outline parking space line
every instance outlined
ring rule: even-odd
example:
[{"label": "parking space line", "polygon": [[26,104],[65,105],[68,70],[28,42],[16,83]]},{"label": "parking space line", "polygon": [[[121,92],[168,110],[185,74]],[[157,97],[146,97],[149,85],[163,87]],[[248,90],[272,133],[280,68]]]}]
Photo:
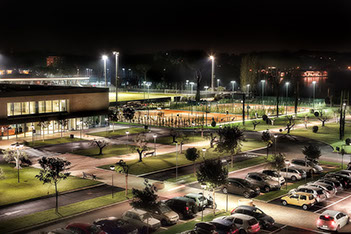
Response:
[{"label": "parking space line", "polygon": [[323,208],[316,211],[314,211],[314,213],[318,213],[320,210],[325,209],[338,203],[351,197],[351,195],[350,195],[346,197],[344,197],[344,198],[339,200],[324,207]]},{"label": "parking space line", "polygon": [[277,232],[282,230],[289,225],[285,225],[281,227],[276,230],[275,229],[272,233],[271,231],[270,234],[277,233]]}]

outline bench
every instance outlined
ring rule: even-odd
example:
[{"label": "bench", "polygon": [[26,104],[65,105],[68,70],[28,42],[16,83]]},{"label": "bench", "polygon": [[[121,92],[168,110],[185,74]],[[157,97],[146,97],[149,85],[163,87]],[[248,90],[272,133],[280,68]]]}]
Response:
[{"label": "bench", "polygon": [[90,177],[94,180],[98,179],[97,178],[96,175],[88,173],[82,172],[83,176],[84,179],[88,179],[86,178]]},{"label": "bench", "polygon": [[144,154],[144,157],[146,157],[150,155],[151,156],[153,156],[155,152],[156,151],[151,151],[153,152],[148,152]]}]

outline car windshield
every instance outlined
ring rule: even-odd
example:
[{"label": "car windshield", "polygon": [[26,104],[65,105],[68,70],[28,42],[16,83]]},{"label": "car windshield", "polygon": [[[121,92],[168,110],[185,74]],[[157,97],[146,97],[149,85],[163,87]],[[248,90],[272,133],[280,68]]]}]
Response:
[{"label": "car windshield", "polygon": [[245,180],[241,180],[239,181],[242,185],[250,187],[251,185],[251,183]]},{"label": "car windshield", "polygon": [[160,210],[162,213],[166,213],[171,211],[171,210],[168,206],[164,205],[162,205],[160,206]]},{"label": "car windshield", "polygon": [[152,218],[150,214],[148,213],[146,213],[142,215],[142,220],[144,220]]},{"label": "car windshield", "polygon": [[250,219],[248,222],[248,223],[250,226],[254,225],[258,223],[256,219]]},{"label": "car windshield", "polygon": [[321,214],[320,219],[326,221],[330,221],[334,220],[334,218],[327,215],[322,215]]},{"label": "car windshield", "polygon": [[263,177],[262,178],[262,179],[267,180],[269,179],[267,175],[263,174],[259,176]]},{"label": "car windshield", "polygon": [[317,190],[317,194],[321,195],[322,193],[323,195],[323,190]]}]

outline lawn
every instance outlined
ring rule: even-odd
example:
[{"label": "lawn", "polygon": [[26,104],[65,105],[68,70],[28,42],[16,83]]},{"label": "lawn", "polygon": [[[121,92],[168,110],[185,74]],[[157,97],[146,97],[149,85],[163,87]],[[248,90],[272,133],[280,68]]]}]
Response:
[{"label": "lawn", "polygon": [[[339,146],[339,147],[345,144],[345,140],[339,140],[339,124],[333,123],[325,123],[327,124],[323,127],[319,126],[318,125],[319,129],[317,133],[313,133],[312,130],[312,126],[309,126],[307,129],[303,128],[298,129],[291,131],[291,135],[293,135],[305,137],[321,141],[332,146],[335,151],[335,147]],[[345,130],[345,139],[350,137],[351,133],[351,130],[346,125]],[[345,149],[347,153],[351,153],[351,146],[344,146],[344,150]]]},{"label": "lawn", "polygon": [[[182,94],[168,93],[151,93],[150,92],[149,97],[147,91],[145,94],[145,99],[144,97],[144,93],[130,92],[119,92],[118,95],[118,101],[129,101],[146,99],[150,99],[161,98],[178,96],[182,96]],[[114,92],[110,92],[109,94],[109,98],[110,102],[115,102],[116,96]]]},{"label": "lawn", "polygon": [[[186,138],[188,139],[185,139],[184,144],[192,143],[197,142],[204,141],[208,140],[204,137],[199,136],[201,135],[190,135]],[[163,137],[159,137],[156,139],[156,143],[159,144],[164,144],[171,145],[171,144],[175,145],[175,143],[173,143],[173,138],[170,136],[165,136]],[[150,143],[154,143],[154,140],[149,140]],[[177,139],[176,140],[177,142]]]},{"label": "lawn", "polygon": [[[168,234],[181,233],[181,232],[194,229],[195,224],[199,222],[201,222],[201,217],[198,216],[196,220],[192,220],[184,223],[177,224],[171,227],[164,231],[163,231],[157,233]],[[219,211],[221,212],[216,212],[216,215],[212,215],[214,214],[212,213],[204,216],[203,221],[206,222],[212,221],[215,218],[222,216],[226,216],[230,215],[230,212],[229,212]]]},{"label": "lawn", "polygon": [[[151,172],[169,168],[175,167],[177,161],[176,152],[172,153],[159,155],[155,157],[150,157],[144,158],[142,162],[140,162],[137,160],[132,160],[127,162],[130,166],[129,173],[132,174],[138,175]],[[248,141],[243,143],[242,151],[245,151],[265,146],[264,143],[260,141],[256,141],[252,139],[248,139]],[[228,156],[228,153],[218,153],[212,149],[208,149],[206,153],[206,159]],[[188,161],[183,153],[185,153],[184,149],[182,154],[178,154],[178,166],[183,165],[190,164],[193,162]],[[202,162],[204,158],[200,157],[196,162]],[[100,168],[109,169],[109,165],[105,165]]]},{"label": "lawn", "polygon": [[26,142],[26,145],[30,147],[37,147],[50,145],[61,144],[67,143],[80,141],[84,141],[84,139],[78,138],[63,137],[61,138],[47,139],[43,141],[44,140],[37,140],[33,142],[31,141]]},{"label": "lawn", "polygon": [[[20,183],[17,183],[17,170],[15,169],[13,164],[0,164],[0,168],[2,168],[5,174],[5,178],[0,180],[0,206],[4,205],[18,202],[51,194],[55,194],[54,186],[50,184],[44,184],[34,177],[39,173],[39,169],[28,167],[26,167],[20,170]],[[94,185],[100,183],[96,181],[84,179],[77,177],[70,176],[68,179],[61,181],[58,185],[59,192],[61,192],[79,188]]]},{"label": "lawn", "polygon": [[[65,206],[59,207],[59,214],[55,214],[55,209],[51,209],[35,213],[21,217],[7,220],[3,221],[0,221],[0,230],[4,233],[8,233],[16,230],[33,226],[42,223],[52,221],[72,215],[91,210],[100,207],[123,201],[127,199],[125,196],[125,191],[121,191],[114,194],[114,198],[111,197],[111,195],[107,195],[95,198],[80,202],[75,203]],[[129,196],[131,196],[131,192],[129,190]]]},{"label": "lawn", "polygon": [[[109,137],[126,135],[126,131],[130,132],[128,133],[130,134],[134,134],[146,132],[144,128],[123,128],[125,129],[120,129],[113,131],[105,131],[89,133],[87,135],[97,136],[102,137]],[[132,139],[132,136],[131,137]]]},{"label": "lawn", "polygon": [[99,158],[103,158],[112,157],[132,153],[135,151],[132,151],[129,145],[108,145],[102,150],[103,154],[101,155],[99,155],[99,148],[97,147],[90,148],[86,149],[82,149],[73,151],[74,154],[77,154],[90,157]]}]

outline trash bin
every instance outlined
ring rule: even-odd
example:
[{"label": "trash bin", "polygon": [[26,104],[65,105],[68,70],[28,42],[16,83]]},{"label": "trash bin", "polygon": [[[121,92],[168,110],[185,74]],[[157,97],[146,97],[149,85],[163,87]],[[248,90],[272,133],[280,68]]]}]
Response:
[{"label": "trash bin", "polygon": [[74,138],[74,134],[70,134],[70,138]]},{"label": "trash bin", "polygon": [[147,130],[148,130],[148,125],[144,125],[144,129]]}]

